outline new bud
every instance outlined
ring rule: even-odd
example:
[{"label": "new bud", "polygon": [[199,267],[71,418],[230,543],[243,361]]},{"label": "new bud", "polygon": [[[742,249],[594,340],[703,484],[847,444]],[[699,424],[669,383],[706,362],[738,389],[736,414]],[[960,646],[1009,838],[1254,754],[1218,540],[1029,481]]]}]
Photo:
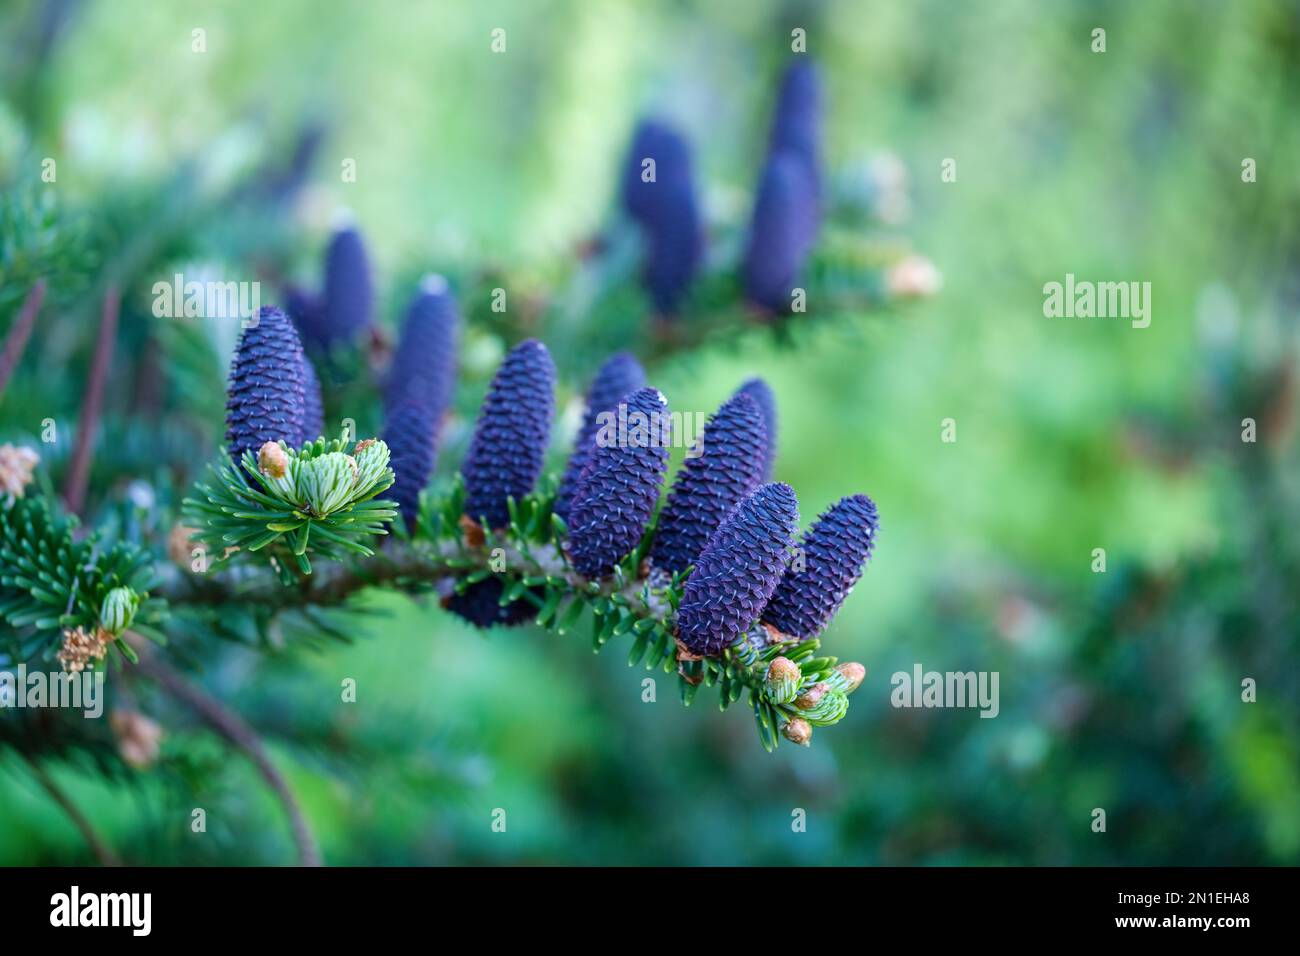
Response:
[{"label": "new bud", "polygon": [[813,730],[811,725],[805,720],[800,718],[792,718],[782,726],[781,733],[786,739],[801,746],[809,747]]},{"label": "new bud", "polygon": [[289,458],[287,453],[276,441],[267,441],[260,448],[257,461],[260,472],[266,477],[273,479],[280,479],[286,475],[289,465]]},{"label": "new bud", "polygon": [[771,662],[767,671],[765,682],[768,696],[773,703],[782,704],[795,700],[802,679],[802,675],[799,665],[785,657],[779,656]]},{"label": "new bud", "polygon": [[110,590],[102,602],[100,612],[100,624],[103,629],[113,635],[117,635],[130,626],[139,604],[139,596],[129,587],[118,587]]},{"label": "new bud", "polygon": [[[828,690],[820,695],[815,703],[810,707],[801,709],[803,717],[811,723],[818,726],[827,726],[835,724],[846,715],[848,707],[848,698],[840,691]],[[823,683],[818,687],[826,687]]]},{"label": "new bud", "polygon": [[859,687],[866,674],[866,669],[862,664],[854,662],[846,662],[838,665],[825,683],[830,689],[846,694],[851,693]]},{"label": "new bud", "polygon": [[352,498],[359,474],[358,464],[352,457],[341,452],[331,452],[301,464],[298,480],[300,493],[316,516],[325,516],[344,507]]},{"label": "new bud", "polygon": [[829,688],[825,682],[813,686],[806,691],[795,700],[795,706],[802,710],[810,710],[816,707]]}]

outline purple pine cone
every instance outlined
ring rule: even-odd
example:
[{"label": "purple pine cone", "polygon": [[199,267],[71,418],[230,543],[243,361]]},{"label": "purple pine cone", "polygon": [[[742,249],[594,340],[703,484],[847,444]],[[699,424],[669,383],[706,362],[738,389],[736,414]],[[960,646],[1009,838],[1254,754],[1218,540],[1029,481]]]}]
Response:
[{"label": "purple pine cone", "polygon": [[322,313],[320,327],[322,344],[327,347],[354,340],[360,332],[370,326],[374,294],[370,262],[360,233],[350,225],[335,232],[326,251]]},{"label": "purple pine cone", "polygon": [[695,561],[725,517],[762,482],[766,449],[765,430],[759,406],[749,394],[739,393],[721,406],[705,427],[701,454],[686,459],[674,482],[658,521],[650,560],[656,567],[672,572],[683,571]]},{"label": "purple pine cone", "polygon": [[741,385],[736,394],[748,394],[757,404],[763,417],[765,428],[765,443],[763,482],[771,480],[777,451],[778,420],[775,397],[769,385],[761,378],[756,377],[748,380]]},{"label": "purple pine cone", "polygon": [[694,194],[690,188],[682,188],[665,198],[664,205],[652,218],[645,230],[647,245],[643,282],[657,313],[664,316],[671,316],[676,314],[694,279],[702,256],[702,231]]},{"label": "purple pine cone", "polygon": [[303,362],[304,408],[304,430],[301,442],[313,441],[324,434],[324,420],[321,388],[315,368],[310,358],[304,355]]},{"label": "purple pine cone", "polygon": [[553,510],[563,518],[567,519],[578,480],[589,459],[599,427],[597,420],[599,413],[613,409],[621,399],[645,384],[645,372],[635,358],[629,352],[618,352],[608,358],[599,369],[587,392],[583,423],[575,439],[574,448],[560,484]]},{"label": "purple pine cone", "polygon": [[300,337],[305,348],[318,349],[323,348],[327,337],[324,330],[324,306],[321,297],[300,285],[288,285],[284,291],[285,307],[299,333]]},{"label": "purple pine cone", "polygon": [[799,156],[806,164],[815,195],[820,193],[821,169],[821,78],[816,63],[801,55],[790,63],[782,77],[770,132],[769,152],[789,151]]},{"label": "purple pine cone", "polygon": [[860,494],[843,498],[818,518],[804,536],[802,543],[804,570],[796,573],[792,568],[786,571],[763,615],[763,620],[784,633],[797,638],[814,637],[825,628],[863,572],[865,564],[870,558],[878,531],[878,513],[874,503],[868,496]]},{"label": "purple pine cone", "polygon": [[[622,183],[622,199],[624,207],[633,219],[644,224],[652,217],[662,202],[665,184],[672,187],[683,182],[689,183],[691,164],[689,148],[684,138],[667,124],[651,119],[640,121],[635,131],[625,159]],[[646,183],[646,160],[654,160],[654,181]]]},{"label": "purple pine cone", "polygon": [[691,653],[715,657],[744,633],[759,619],[781,577],[798,520],[797,498],[788,484],[773,483],[761,486],[732,511],[711,538],[687,581],[677,620],[678,637]]},{"label": "purple pine cone", "polygon": [[413,530],[418,516],[419,494],[427,485],[436,461],[437,449],[437,422],[431,418],[427,407],[421,403],[409,401],[388,410],[382,437],[390,452],[390,466],[394,473],[394,483],[384,496],[397,503],[408,530]]},{"label": "purple pine cone", "polygon": [[[630,216],[641,225],[646,248],[643,282],[658,312],[667,315],[674,314],[695,276],[701,258],[703,231],[696,194],[689,145],[677,131],[659,121],[645,120],[638,125],[626,158],[622,186],[623,203]],[[654,159],[654,180],[647,183],[644,162]]]},{"label": "purple pine cone", "polygon": [[236,462],[246,449],[255,452],[267,441],[284,441],[294,448],[304,441],[307,413],[303,374],[304,357],[298,335],[287,315],[278,308],[267,306],[259,310],[256,324],[250,324],[241,332],[229,376],[226,404],[226,446]]},{"label": "purple pine cone", "polygon": [[535,615],[536,609],[528,600],[521,598],[504,607],[499,604],[504,588],[500,577],[493,576],[469,585],[462,594],[452,594],[443,602],[446,609],[479,628],[487,628],[498,625],[513,626],[524,623]]},{"label": "purple pine cone", "polygon": [[459,315],[456,302],[441,277],[430,276],[426,278],[407,310],[396,351],[388,375],[384,404],[393,408],[406,400],[423,404],[434,424],[441,422],[453,398],[456,380]]},{"label": "purple pine cone", "polygon": [[818,214],[815,186],[805,161],[795,153],[785,150],[770,154],[756,196],[748,242],[743,265],[743,279],[746,296],[752,302],[769,311],[782,314],[791,310],[791,292],[800,280],[807,257],[816,240]]},{"label": "purple pine cone", "polygon": [[579,478],[569,515],[568,551],[572,564],[579,573],[592,578],[610,574],[621,560],[636,548],[652,518],[667,467],[670,422],[667,401],[657,389],[646,387],[631,393],[614,412],[616,424],[598,431],[589,461]]},{"label": "purple pine cone", "polygon": [[509,521],[507,498],[521,499],[531,491],[542,469],[554,411],[555,366],[546,347],[538,341],[529,339],[516,346],[506,357],[497,372],[481,407],[472,441],[461,470],[466,493],[465,514],[475,521],[486,520],[491,528],[503,528]]}]

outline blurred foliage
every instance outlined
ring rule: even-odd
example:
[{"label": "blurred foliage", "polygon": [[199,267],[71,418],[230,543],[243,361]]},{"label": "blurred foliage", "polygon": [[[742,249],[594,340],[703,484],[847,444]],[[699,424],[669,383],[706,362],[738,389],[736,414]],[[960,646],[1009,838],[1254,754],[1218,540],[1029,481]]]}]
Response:
[{"label": "blurred foliage", "polygon": [[[1,330],[38,270],[62,275],[0,409],[0,439],[33,440],[53,417],[61,438],[41,449],[45,481],[59,487],[87,368],[102,285],[119,280],[127,294],[92,488],[99,520],[162,554],[183,486],[219,441],[223,373],[236,328],[153,319],[150,282],[173,272],[236,263],[270,282],[314,278],[332,210],[350,206],[375,248],[384,317],[395,317],[422,271],[452,276],[468,317],[461,390],[439,465],[444,486],[457,463],[485,380],[507,343],[550,314],[569,430],[592,357],[632,337],[676,408],[712,409],[748,374],[764,374],[780,399],[782,445],[775,476],[797,487],[805,521],[842,494],[866,490],[881,506],[884,533],[872,566],[825,637],[828,651],[869,668],[849,717],[815,749],[757,750],[748,715],[685,713],[671,693],[642,702],[642,672],[529,631],[479,634],[422,601],[371,591],[360,609],[267,632],[230,607],[213,609],[234,640],[212,642],[203,620],[171,632],[172,652],[269,739],[333,863],[664,863],[1239,864],[1300,862],[1300,531],[1300,478],[1294,433],[1300,134],[1300,9],[1293,2],[999,3],[619,4],[492,2],[458,5],[208,2],[185,5],[28,0],[0,11]],[[777,332],[739,323],[679,351],[652,338],[632,286],[586,268],[579,252],[605,231],[626,134],[645,108],[672,115],[692,136],[718,246],[743,218],[758,169],[773,77],[787,54],[790,27],[803,26],[829,81],[829,167],[859,186],[883,154],[911,178],[908,241],[940,265],[944,292],[905,310],[842,310]],[[136,706],[165,725],[161,759],[150,773],[129,770],[106,738],[57,762],[54,775],[129,862],[275,863],[290,851],[282,819],[245,764],[124,670],[109,679],[110,706]],[[30,724],[0,712],[0,862],[63,863],[88,859],[74,829],[35,785],[13,750],[108,730]],[[889,675],[919,662],[929,669],[999,671],[1002,713],[891,708]],[[1065,276],[1152,282],[1153,324],[1042,317],[1042,285]],[[375,431],[374,363],[354,355],[323,371],[328,416]],[[878,219],[835,224],[888,247],[897,231]],[[311,174],[293,172],[303,139],[326,130]],[[506,321],[487,306],[498,280],[517,297]],[[208,809],[208,834],[189,833],[192,807]],[[45,156],[58,158],[57,187],[39,183]],[[508,53],[489,52],[495,26],[508,29]],[[357,680],[357,704],[338,703],[343,679]],[[357,160],[357,183],[338,180],[343,158]],[[1259,441],[1241,442],[1242,418],[1258,421]],[[1242,678],[1258,681],[1258,702],[1241,702]],[[939,441],[945,417],[957,419],[958,442]],[[1107,833],[1091,832],[1092,808],[1106,808]],[[807,832],[791,832],[792,809],[808,810]],[[1106,53],[1089,49],[1096,26],[1107,29]],[[956,159],[957,182],[940,181],[943,159]],[[1258,181],[1242,182],[1243,158],[1257,161]],[[192,52],[193,29],[206,29],[207,52]],[[492,832],[494,809],[507,811],[507,833]]]}]

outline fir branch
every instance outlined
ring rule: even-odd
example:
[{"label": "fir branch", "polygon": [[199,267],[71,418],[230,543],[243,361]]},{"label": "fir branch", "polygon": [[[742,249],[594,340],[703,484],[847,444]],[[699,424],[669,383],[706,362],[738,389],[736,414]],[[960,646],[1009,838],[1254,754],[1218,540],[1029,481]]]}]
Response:
[{"label": "fir branch", "polygon": [[8,382],[23,354],[45,296],[48,282],[42,277],[36,281],[24,300],[17,317],[6,338],[3,347],[0,351],[0,398],[4,395]]},{"label": "fir branch", "polygon": [[[590,621],[592,648],[598,652],[617,638],[629,637],[628,663],[679,676],[682,704],[690,706],[701,687],[719,687],[719,706],[723,711],[747,693],[762,745],[772,751],[782,733],[795,742],[806,743],[813,727],[835,724],[844,716],[845,698],[861,681],[862,666],[818,655],[819,639],[797,639],[756,621],[713,657],[693,654],[677,640],[676,617],[688,572],[672,574],[650,568],[645,561],[654,530],[606,576],[592,580],[578,573],[568,561],[566,524],[553,513],[555,480],[548,476],[539,492],[509,503],[510,520],[505,528],[487,531],[461,517],[465,493],[459,484],[441,498],[426,497],[413,535],[368,558],[319,564],[313,574],[288,587],[269,563],[241,553],[231,557],[241,564],[239,577],[219,571],[178,577],[163,592],[175,607],[257,605],[283,612],[342,607],[365,588],[386,587],[412,594],[434,592],[454,611],[454,597],[490,581],[498,582],[495,598],[502,607],[530,606],[525,620],[560,635],[573,633],[585,617]],[[768,673],[778,657],[798,666],[792,694],[774,693]]]},{"label": "fir branch", "polygon": [[120,311],[121,296],[117,286],[111,282],[104,292],[99,329],[75,439],[75,447],[65,480],[64,499],[70,512],[80,514],[84,507],[95,436],[102,411],[104,392],[112,359]]},{"label": "fir branch", "polygon": [[255,730],[240,717],[216,699],[188,681],[163,661],[150,649],[144,639],[133,635],[133,641],[139,655],[138,669],[174,698],[185,704],[205,723],[227,741],[246,755],[279,801],[289,820],[300,866],[320,867],[323,861],[315,838],[297,801],[284,777],[271,761],[263,743]]},{"label": "fir branch", "polygon": [[81,834],[83,839],[102,866],[109,867],[119,867],[123,863],[98,834],[93,825],[35,757],[25,751],[19,750],[21,755],[38,783],[66,814]]}]

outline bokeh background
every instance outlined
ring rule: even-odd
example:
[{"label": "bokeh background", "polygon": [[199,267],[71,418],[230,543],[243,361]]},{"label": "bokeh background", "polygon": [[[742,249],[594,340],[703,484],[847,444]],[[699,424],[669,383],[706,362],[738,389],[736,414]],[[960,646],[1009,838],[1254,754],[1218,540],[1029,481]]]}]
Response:
[{"label": "bokeh background", "polygon": [[[149,286],[175,263],[218,262],[235,275],[314,276],[332,216],[346,206],[367,236],[379,278],[379,322],[391,327],[421,270],[449,271],[470,303],[497,269],[542,293],[565,280],[582,242],[608,222],[627,135],[646,111],[669,117],[689,134],[711,217],[743,221],[760,164],[774,86],[799,26],[827,84],[826,163],[840,183],[896,191],[861,227],[869,242],[910,247],[938,265],[943,289],[918,302],[820,318],[815,307],[784,335],[760,328],[652,360],[651,379],[681,409],[711,410],[747,376],[763,374],[778,393],[782,426],[777,476],[797,489],[805,522],[841,495],[865,490],[879,503],[883,527],[874,562],[825,637],[828,652],[866,664],[868,676],[843,724],[818,732],[812,748],[763,753],[744,708],[719,715],[708,693],[687,711],[662,673],[654,704],[617,648],[595,657],[584,634],[565,639],[527,629],[480,634],[426,602],[373,592],[343,626],[351,640],[183,644],[206,684],[266,735],[333,863],[946,864],[1293,864],[1300,860],[1300,482],[1294,432],[1300,131],[1300,8],[1291,3],[625,2],[86,2],[10,2],[1,14],[0,179],[16,204],[48,155],[58,159],[58,183],[42,186],[92,239],[50,252],[66,279],[0,409],[0,439],[31,441],[44,417],[75,423],[105,268],[125,282],[123,327],[92,489],[98,512],[124,524],[161,522],[185,488],[156,478],[160,462],[205,460],[220,442],[223,368],[233,329],[183,332],[149,315]],[[71,755],[50,770],[123,857],[135,863],[281,863],[293,857],[284,818],[249,767],[181,714],[165,715],[142,686],[131,700],[163,722],[167,735],[154,768],[109,772]],[[88,861],[78,834],[9,748],[0,752],[0,862],[26,865]],[[1000,672],[1001,715],[890,707],[890,674],[924,668]],[[1066,276],[1152,283],[1153,323],[1043,317],[1043,285]],[[509,336],[467,312],[461,430]],[[264,214],[206,200],[267,162],[303,179],[293,201],[255,197]],[[592,363],[580,348],[560,354],[567,427]],[[22,262],[7,260],[0,329],[26,290]],[[577,341],[617,320],[595,307],[579,319]],[[310,169],[293,169],[293,150],[321,130]],[[358,703],[338,703],[341,678],[358,680]],[[208,810],[208,834],[190,833],[191,808]],[[1243,418],[1258,421],[1258,442],[1241,441]],[[357,182],[340,181],[342,159],[356,159]],[[495,27],[506,29],[506,53],[490,52]],[[507,810],[507,833],[492,832],[493,809]],[[1092,832],[1093,808],[1106,809],[1107,832]],[[1258,700],[1242,702],[1242,679],[1258,682]],[[957,420],[957,442],[939,440],[947,417]],[[807,832],[792,831],[793,809],[807,810]],[[956,182],[940,181],[944,159],[956,159]],[[1091,52],[1095,27],[1106,29],[1106,52]],[[449,449],[439,466],[444,479],[460,459]]]}]

